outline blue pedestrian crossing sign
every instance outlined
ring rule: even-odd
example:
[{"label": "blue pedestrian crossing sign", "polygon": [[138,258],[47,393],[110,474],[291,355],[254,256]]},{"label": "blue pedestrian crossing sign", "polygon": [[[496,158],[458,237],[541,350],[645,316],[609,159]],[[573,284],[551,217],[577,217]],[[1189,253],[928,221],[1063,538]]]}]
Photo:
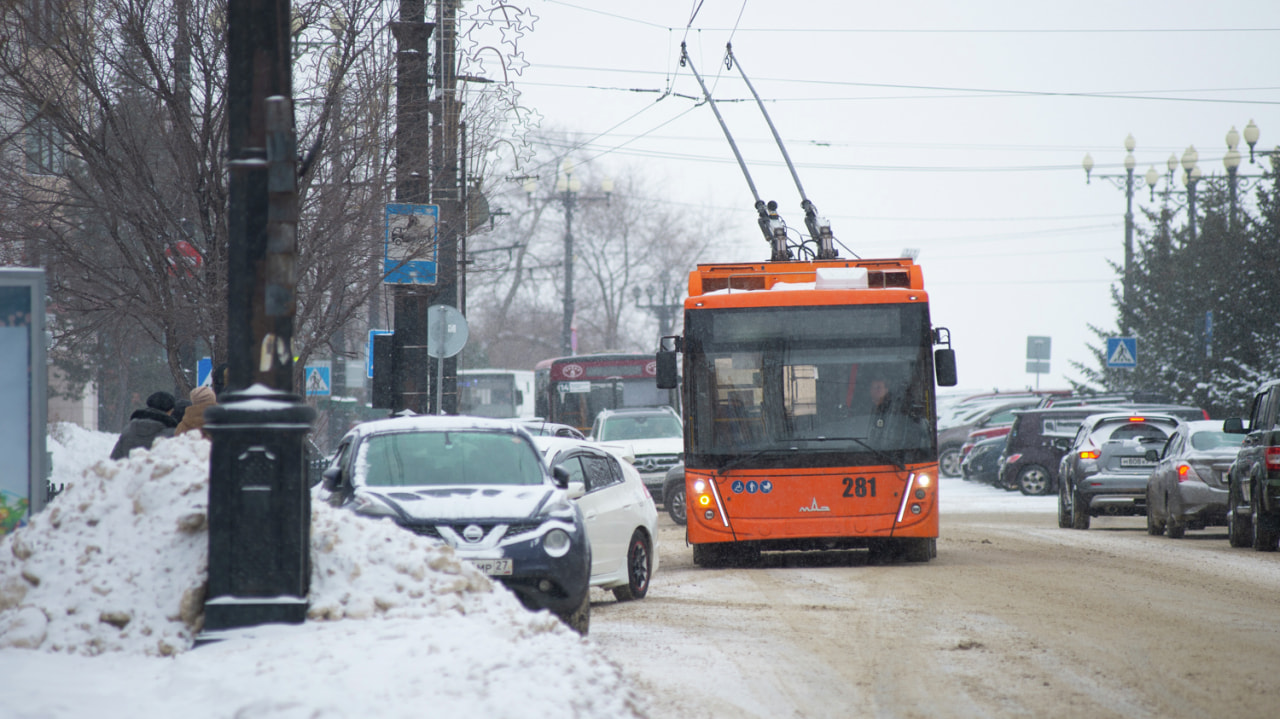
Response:
[{"label": "blue pedestrian crossing sign", "polygon": [[331,368],[328,366],[309,366],[305,368],[305,381],[306,395],[311,396],[331,396]]},{"label": "blue pedestrian crossing sign", "polygon": [[1111,368],[1136,368],[1136,337],[1114,337],[1107,339],[1106,358],[1106,367]]}]

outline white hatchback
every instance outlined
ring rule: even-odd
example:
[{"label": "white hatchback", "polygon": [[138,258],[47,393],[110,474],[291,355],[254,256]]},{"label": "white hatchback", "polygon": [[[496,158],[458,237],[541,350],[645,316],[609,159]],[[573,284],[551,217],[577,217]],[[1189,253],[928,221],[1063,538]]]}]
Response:
[{"label": "white hatchback", "polygon": [[549,466],[564,468],[569,478],[568,495],[577,502],[583,514],[591,547],[591,585],[610,589],[620,602],[643,598],[647,592],[652,575],[657,570],[656,531],[657,512],[652,498],[636,469],[614,453],[592,442],[561,437],[534,436],[534,443],[543,453]]}]

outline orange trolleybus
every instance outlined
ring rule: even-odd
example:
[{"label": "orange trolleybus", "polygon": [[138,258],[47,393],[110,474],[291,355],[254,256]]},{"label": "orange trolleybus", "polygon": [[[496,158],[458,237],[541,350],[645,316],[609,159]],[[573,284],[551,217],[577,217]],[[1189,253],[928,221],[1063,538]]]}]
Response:
[{"label": "orange trolleybus", "polygon": [[683,336],[664,339],[658,354],[658,386],[677,385],[677,351],[683,351],[682,405],[685,422],[687,535],[697,565],[714,565],[753,559],[762,550],[867,548],[880,558],[927,561],[935,555],[939,527],[935,384],[955,384],[955,363],[947,329],[932,327],[921,268],[910,259],[828,260],[699,265],[690,275]]}]

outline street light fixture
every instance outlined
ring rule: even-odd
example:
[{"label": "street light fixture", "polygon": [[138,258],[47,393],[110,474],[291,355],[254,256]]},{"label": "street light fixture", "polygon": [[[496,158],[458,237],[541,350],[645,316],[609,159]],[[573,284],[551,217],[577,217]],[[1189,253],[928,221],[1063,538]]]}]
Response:
[{"label": "street light fixture", "polygon": [[1188,226],[1191,242],[1195,241],[1197,235],[1196,226],[1196,199],[1195,192],[1197,183],[1201,176],[1201,171],[1198,165],[1198,153],[1193,145],[1189,145],[1182,155],[1181,166],[1185,173],[1183,179],[1187,192],[1188,206]]},{"label": "street light fixture", "polygon": [[[1126,151],[1123,164],[1126,172],[1122,175],[1098,175],[1098,177],[1111,181],[1116,187],[1124,189],[1126,198],[1125,227],[1125,253],[1123,295],[1127,307],[1128,300],[1132,299],[1133,238],[1134,233],[1133,200],[1135,185],[1134,175],[1136,162],[1133,152],[1136,146],[1136,141],[1131,133],[1126,136],[1123,145]],[[1154,201],[1154,187],[1160,176],[1152,166],[1141,179],[1151,188],[1152,197]],[[1091,155],[1087,152],[1081,164],[1086,173],[1086,181],[1089,185],[1095,164]]]},{"label": "street light fixture", "polygon": [[683,307],[681,288],[680,282],[672,284],[667,273],[659,274],[657,285],[649,285],[644,288],[643,293],[648,299],[648,304],[641,304],[642,290],[639,286],[633,287],[633,295],[638,307],[649,311],[659,321],[659,338],[671,335],[675,322],[676,312]]}]

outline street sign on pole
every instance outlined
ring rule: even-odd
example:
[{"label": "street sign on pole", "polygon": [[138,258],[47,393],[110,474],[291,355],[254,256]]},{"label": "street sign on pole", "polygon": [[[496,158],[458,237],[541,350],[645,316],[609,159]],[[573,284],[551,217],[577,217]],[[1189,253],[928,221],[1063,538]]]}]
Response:
[{"label": "street sign on pole", "polygon": [[1036,374],[1037,390],[1039,383],[1039,375],[1049,373],[1050,369],[1051,343],[1051,337],[1045,336],[1027,336],[1026,372]]},{"label": "street sign on pole", "polygon": [[[433,305],[428,310],[428,339],[427,348],[430,356],[439,360],[458,354],[465,345],[469,336],[469,329],[465,316],[454,307],[447,305]],[[440,414],[445,414],[442,403],[444,361],[437,361],[436,391],[437,405]]]},{"label": "street sign on pole", "polygon": [[326,360],[313,365],[305,366],[304,378],[305,391],[307,396],[331,396],[332,392],[331,371],[331,365]]},{"label": "street sign on pole", "polygon": [[1106,364],[1108,368],[1136,368],[1136,337],[1114,337],[1107,339],[1106,358]]},{"label": "street sign on pole", "polygon": [[384,283],[434,285],[437,281],[437,270],[439,205],[388,203],[385,208],[384,251]]}]

